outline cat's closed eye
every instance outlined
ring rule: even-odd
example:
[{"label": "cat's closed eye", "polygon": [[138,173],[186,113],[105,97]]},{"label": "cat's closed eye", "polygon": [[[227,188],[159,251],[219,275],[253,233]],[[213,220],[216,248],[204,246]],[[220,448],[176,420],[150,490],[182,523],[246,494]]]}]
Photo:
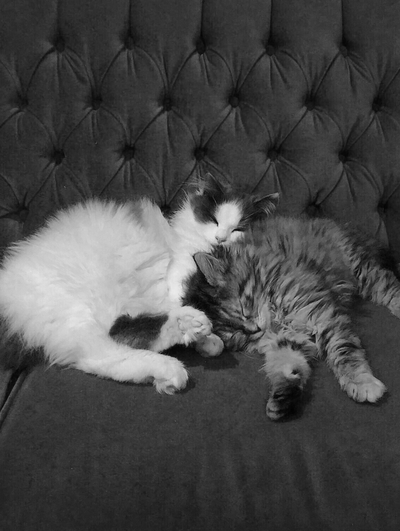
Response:
[{"label": "cat's closed eye", "polygon": [[252,312],[250,308],[244,303],[241,301],[240,300],[241,312],[242,316],[246,319],[250,319],[252,316]]}]

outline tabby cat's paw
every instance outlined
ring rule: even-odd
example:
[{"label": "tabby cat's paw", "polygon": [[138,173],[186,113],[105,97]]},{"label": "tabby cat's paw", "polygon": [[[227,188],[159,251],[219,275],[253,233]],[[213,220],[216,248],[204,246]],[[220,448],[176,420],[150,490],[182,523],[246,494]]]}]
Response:
[{"label": "tabby cat's paw", "polygon": [[188,345],[193,342],[197,341],[202,337],[211,335],[212,326],[206,315],[202,312],[190,306],[184,306],[174,310],[174,315],[177,320],[178,326],[181,333],[181,343]]},{"label": "tabby cat's paw", "polygon": [[394,316],[398,318],[400,318],[400,300],[396,298],[397,299],[392,300],[392,301],[389,306],[389,309]]},{"label": "tabby cat's paw", "polygon": [[156,374],[153,383],[159,393],[173,394],[177,391],[185,388],[188,381],[188,374],[182,363],[178,360],[171,357],[165,356],[165,359]]},{"label": "tabby cat's paw", "polygon": [[201,338],[195,343],[195,350],[199,353],[204,357],[214,357],[219,356],[222,352],[224,348],[224,344],[222,340],[214,334],[209,335]]},{"label": "tabby cat's paw", "polygon": [[272,420],[278,420],[292,412],[299,400],[302,393],[302,387],[300,383],[300,377],[285,381],[278,387],[272,390],[266,406],[266,415]]},{"label": "tabby cat's paw", "polygon": [[386,391],[385,385],[379,380],[369,373],[362,373],[350,380],[349,378],[343,377],[339,380],[341,387],[347,393],[349,397],[358,402],[371,402],[373,403],[380,399]]}]

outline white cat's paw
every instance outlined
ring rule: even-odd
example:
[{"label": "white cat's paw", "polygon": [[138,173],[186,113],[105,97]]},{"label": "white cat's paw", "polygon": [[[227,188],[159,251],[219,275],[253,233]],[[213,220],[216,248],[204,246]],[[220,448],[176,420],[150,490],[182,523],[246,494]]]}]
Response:
[{"label": "white cat's paw", "polygon": [[188,345],[193,342],[198,341],[201,337],[211,335],[212,326],[206,315],[202,312],[190,306],[183,306],[173,311],[175,317],[177,321],[178,327],[181,333],[181,343]]},{"label": "white cat's paw", "polygon": [[209,335],[201,338],[195,343],[195,350],[199,353],[204,357],[214,357],[219,356],[222,352],[224,348],[224,344],[222,340],[214,334]]},{"label": "white cat's paw", "polygon": [[343,377],[339,380],[342,389],[347,393],[349,397],[358,402],[375,402],[381,398],[386,391],[386,386],[379,380],[369,373],[361,373],[355,378],[350,380],[349,378]]},{"label": "white cat's paw", "polygon": [[157,392],[171,395],[178,391],[183,389],[186,387],[189,377],[187,372],[182,363],[178,360],[174,358],[165,356],[165,360],[163,360],[162,367],[158,370],[153,382],[153,384],[156,388]]}]

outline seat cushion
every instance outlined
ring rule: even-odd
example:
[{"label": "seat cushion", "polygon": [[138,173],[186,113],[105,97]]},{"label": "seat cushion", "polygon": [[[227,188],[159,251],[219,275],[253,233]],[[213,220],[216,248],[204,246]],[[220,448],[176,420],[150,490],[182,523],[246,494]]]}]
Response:
[{"label": "seat cushion", "polygon": [[344,394],[325,365],[318,362],[301,408],[290,421],[273,423],[265,415],[267,388],[260,358],[226,352],[218,359],[203,359],[190,349],[173,351],[189,366],[191,381],[188,389],[173,396],[158,395],[152,387],[106,381],[72,370],[37,367],[27,375],[21,384],[17,399],[10,405],[0,431],[0,511],[3,531],[120,530],[219,530],[223,529],[265,531],[328,529],[332,530],[397,531],[400,520],[400,458],[398,413],[400,408],[398,340],[400,336],[400,323],[385,310],[369,305],[357,317],[357,325],[376,375],[388,385],[389,393],[379,405],[356,404]]}]

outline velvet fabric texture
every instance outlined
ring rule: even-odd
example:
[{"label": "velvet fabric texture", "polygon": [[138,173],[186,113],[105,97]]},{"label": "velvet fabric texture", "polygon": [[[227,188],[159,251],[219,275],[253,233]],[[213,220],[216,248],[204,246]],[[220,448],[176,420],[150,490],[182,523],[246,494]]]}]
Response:
[{"label": "velvet fabric texture", "polygon": [[[400,260],[400,3],[390,0],[43,0],[2,0],[0,7],[0,245],[33,233],[54,210],[92,196],[126,199],[148,195],[167,211],[182,198],[182,184],[200,169],[252,193],[280,193],[279,213],[320,215],[355,224],[379,238]],[[341,390],[323,363],[317,367],[303,409],[288,422],[272,423],[265,416],[266,383],[259,369],[263,360],[226,352],[219,359],[205,360],[190,350],[172,350],[188,364],[192,378],[187,390],[172,397],[159,395],[149,386],[122,385],[69,370],[36,368],[18,373],[3,371],[0,378],[0,524],[2,531],[155,530],[268,530],[397,531],[400,527],[400,391],[399,322],[385,310],[371,307],[354,315],[376,376],[388,386],[389,395],[377,406],[355,404]]]}]

